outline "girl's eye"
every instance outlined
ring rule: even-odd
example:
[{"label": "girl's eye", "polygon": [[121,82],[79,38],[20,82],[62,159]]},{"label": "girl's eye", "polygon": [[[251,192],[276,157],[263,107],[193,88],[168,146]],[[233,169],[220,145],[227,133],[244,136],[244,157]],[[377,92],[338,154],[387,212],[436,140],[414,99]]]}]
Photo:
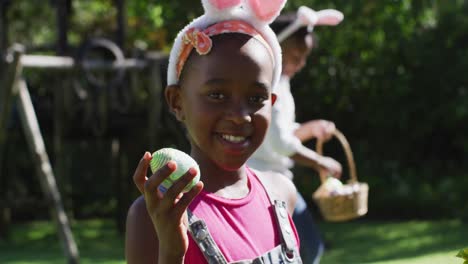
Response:
[{"label": "girl's eye", "polygon": [[262,103],[267,100],[268,100],[268,96],[262,95],[258,95],[254,96],[251,96],[249,99],[250,102],[255,103]]},{"label": "girl's eye", "polygon": [[225,95],[221,93],[217,92],[214,92],[207,95],[212,99],[219,100],[225,99]]}]

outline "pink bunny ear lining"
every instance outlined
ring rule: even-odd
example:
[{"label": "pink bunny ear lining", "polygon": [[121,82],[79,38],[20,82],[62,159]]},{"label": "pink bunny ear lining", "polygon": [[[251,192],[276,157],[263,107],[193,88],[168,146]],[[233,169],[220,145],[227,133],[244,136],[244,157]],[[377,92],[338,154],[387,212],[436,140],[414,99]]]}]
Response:
[{"label": "pink bunny ear lining", "polygon": [[316,25],[331,25],[333,26],[338,24],[343,20],[333,17],[322,17],[317,20]]},{"label": "pink bunny ear lining", "polygon": [[248,0],[249,3],[253,11],[257,17],[258,18],[263,21],[269,21],[273,20],[276,16],[278,16],[286,1],[287,0]]},{"label": "pink bunny ear lining", "polygon": [[240,4],[242,0],[209,0],[210,4],[217,8],[219,10],[221,10],[229,8]]}]

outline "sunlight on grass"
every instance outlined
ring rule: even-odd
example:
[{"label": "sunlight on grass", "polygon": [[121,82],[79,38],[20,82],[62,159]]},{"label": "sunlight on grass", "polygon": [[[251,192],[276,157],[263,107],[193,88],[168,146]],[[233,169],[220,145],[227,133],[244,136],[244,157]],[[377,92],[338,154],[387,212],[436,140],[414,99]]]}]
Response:
[{"label": "sunlight on grass", "polygon": [[409,258],[390,261],[374,262],[372,263],[375,264],[461,264],[464,262],[459,258],[455,257],[456,255],[456,251],[448,251],[444,253],[430,254],[419,257]]},{"label": "sunlight on grass", "polygon": [[321,225],[326,241],[330,244],[330,248],[325,253],[322,263],[326,264],[345,263],[381,263],[416,264],[429,263],[427,264],[440,263],[444,264],[453,263],[459,263],[455,257],[457,249],[465,247],[468,243],[468,227],[460,221],[415,221],[388,223],[390,222],[370,222],[362,220],[348,223],[322,223]]},{"label": "sunlight on grass", "polygon": [[[463,264],[463,259],[455,257],[458,251],[468,246],[468,226],[457,220],[444,221],[377,222],[373,221],[360,220],[343,223],[321,223],[320,226],[329,247],[322,260],[321,264],[440,264]],[[30,223],[13,225],[11,241],[7,242],[0,240],[0,264],[57,264],[66,263],[61,248],[53,223],[42,221],[38,221]],[[80,252],[81,263],[88,264],[96,263],[111,264],[124,264],[124,242],[123,235],[117,233],[113,220],[87,220],[74,223],[72,227]]]}]

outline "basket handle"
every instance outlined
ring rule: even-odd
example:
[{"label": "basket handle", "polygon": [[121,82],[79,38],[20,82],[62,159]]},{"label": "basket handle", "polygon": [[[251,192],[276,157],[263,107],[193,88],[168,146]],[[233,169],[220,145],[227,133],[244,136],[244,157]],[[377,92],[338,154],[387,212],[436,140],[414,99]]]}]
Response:
[{"label": "basket handle", "polygon": [[[337,129],[336,128],[332,136],[334,136],[338,139],[342,146],[345,152],[348,163],[349,170],[350,174],[350,178],[349,182],[351,183],[358,182],[357,177],[356,168],[352,152],[349,144],[345,136]],[[316,152],[321,155],[323,155],[323,140],[317,140],[316,148]],[[324,170],[320,170],[320,173],[319,171],[321,182],[323,183],[327,180],[327,176]]]}]

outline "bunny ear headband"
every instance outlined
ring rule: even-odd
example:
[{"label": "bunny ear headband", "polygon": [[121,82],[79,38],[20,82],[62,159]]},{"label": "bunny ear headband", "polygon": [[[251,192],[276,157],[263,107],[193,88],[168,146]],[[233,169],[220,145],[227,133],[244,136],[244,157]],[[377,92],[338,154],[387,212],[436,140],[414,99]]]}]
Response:
[{"label": "bunny ear headband", "polygon": [[316,11],[305,6],[301,6],[297,12],[297,17],[295,21],[288,26],[282,31],[278,35],[278,41],[281,42],[290,36],[300,28],[304,26],[308,26],[310,31],[312,31],[314,26],[319,25],[327,25],[334,26],[338,24],[343,20],[344,16],[340,11],[333,9],[328,9]]},{"label": "bunny ear headband", "polygon": [[203,55],[208,54],[211,50],[212,45],[211,36],[229,33],[236,33],[247,34],[258,40],[264,45],[271,55],[274,62],[274,78],[271,87],[275,87],[279,80],[281,72],[281,49],[279,43],[275,34],[268,25],[277,17],[284,6],[286,0],[201,0],[206,13],[194,20],[178,33],[169,57],[168,74],[167,79],[168,85],[178,84],[183,67],[191,52],[195,50],[198,54]]}]

